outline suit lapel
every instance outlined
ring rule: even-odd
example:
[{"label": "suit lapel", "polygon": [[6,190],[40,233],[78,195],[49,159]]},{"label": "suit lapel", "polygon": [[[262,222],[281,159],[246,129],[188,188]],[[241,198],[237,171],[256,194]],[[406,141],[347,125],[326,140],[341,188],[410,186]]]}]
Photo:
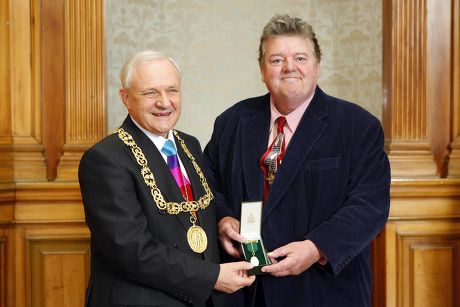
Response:
[{"label": "suit lapel", "polygon": [[253,116],[246,118],[242,121],[242,132],[241,136],[242,152],[242,166],[247,194],[247,200],[252,201],[258,201],[262,200],[263,196],[264,180],[259,161],[263,154],[267,148],[269,134],[270,116],[269,101],[268,103],[269,95],[267,95],[263,98],[266,99],[265,108],[253,114]]},{"label": "suit lapel", "polygon": [[[141,149],[145,156],[148,162],[148,165],[154,176],[157,187],[161,192],[166,202],[170,201],[179,202],[184,200],[183,196],[181,192],[161,154],[155,145],[134,123],[128,115],[122,127],[133,137],[136,143]],[[185,229],[190,228],[189,214],[181,213],[176,215]],[[138,164],[134,156],[132,155],[133,159],[138,166]],[[152,204],[156,206],[155,202],[152,197]],[[145,189],[149,189],[147,185]]]},{"label": "suit lapel", "polygon": [[327,120],[327,111],[323,101],[319,98],[322,94],[321,90],[317,88],[317,92],[303,116],[287,148],[281,165],[276,174],[275,180],[272,186],[266,203],[264,207],[262,220],[265,220],[267,217],[280,202],[280,201],[289,188],[301,165],[310,153],[328,125]]}]

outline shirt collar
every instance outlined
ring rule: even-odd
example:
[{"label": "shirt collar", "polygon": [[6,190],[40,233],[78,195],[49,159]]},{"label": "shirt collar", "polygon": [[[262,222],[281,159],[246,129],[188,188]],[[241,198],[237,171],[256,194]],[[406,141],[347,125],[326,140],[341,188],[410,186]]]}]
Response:
[{"label": "shirt collar", "polygon": [[309,105],[315,93],[313,91],[312,95],[294,110],[287,115],[282,115],[277,109],[272,95],[270,95],[270,109],[271,113],[270,126],[270,133],[274,126],[275,121],[279,116],[283,116],[286,118],[286,122],[285,126],[289,129],[291,133],[294,133],[296,130],[305,111]]},{"label": "shirt collar", "polygon": [[130,116],[132,120],[139,129],[153,142],[160,152],[164,145],[167,140],[171,140],[177,148],[173,134],[171,130],[168,133],[167,138],[154,134],[150,132],[142,127]]}]

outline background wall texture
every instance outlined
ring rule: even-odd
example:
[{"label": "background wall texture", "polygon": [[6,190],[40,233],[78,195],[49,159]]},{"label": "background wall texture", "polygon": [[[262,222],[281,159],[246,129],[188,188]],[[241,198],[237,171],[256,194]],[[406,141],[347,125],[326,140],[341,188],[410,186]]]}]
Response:
[{"label": "background wall texture", "polygon": [[382,103],[382,0],[285,0],[281,1],[261,0],[120,0],[106,2],[106,51],[108,114],[108,132],[120,125],[127,113],[118,96],[119,83],[118,74],[125,60],[133,53],[146,49],[154,49],[165,53],[179,62],[183,73],[182,101],[183,105],[182,115],[177,128],[193,135],[199,139],[203,148],[210,138],[215,117],[227,108],[242,99],[265,94],[267,90],[261,80],[257,60],[257,53],[260,35],[265,24],[276,13],[286,13],[302,18],[313,26],[323,53],[319,85],[328,94],[355,102],[380,118]]}]

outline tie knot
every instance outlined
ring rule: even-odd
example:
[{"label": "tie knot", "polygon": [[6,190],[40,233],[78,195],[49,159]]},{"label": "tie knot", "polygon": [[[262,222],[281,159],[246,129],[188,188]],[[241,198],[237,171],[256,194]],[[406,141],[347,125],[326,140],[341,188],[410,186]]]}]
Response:
[{"label": "tie knot", "polygon": [[286,120],[286,118],[282,116],[281,116],[279,117],[278,117],[276,121],[277,121],[277,131],[278,135],[279,133],[283,133],[283,128],[285,124]]},{"label": "tie knot", "polygon": [[166,156],[170,156],[178,154],[177,153],[176,148],[174,144],[171,140],[167,140],[164,145],[162,149],[161,150]]}]

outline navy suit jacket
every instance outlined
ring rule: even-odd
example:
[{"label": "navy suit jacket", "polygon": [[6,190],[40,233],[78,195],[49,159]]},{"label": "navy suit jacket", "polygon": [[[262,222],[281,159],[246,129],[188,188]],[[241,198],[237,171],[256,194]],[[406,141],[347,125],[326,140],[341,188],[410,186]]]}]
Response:
[{"label": "navy suit jacket", "polygon": [[[383,149],[384,137],[380,121],[357,105],[327,95],[317,86],[313,99],[304,114],[287,148],[266,202],[263,207],[261,236],[269,251],[292,242],[309,239],[327,256],[327,265],[316,264],[298,276],[278,277],[267,275],[259,277],[257,282],[262,282],[267,306],[369,306],[371,283],[370,243],[387,221],[389,210],[390,169],[388,159]],[[270,110],[269,94],[239,102],[227,110],[216,119],[212,137],[204,152],[205,159],[211,171],[210,182],[217,198],[217,220],[225,216],[240,217],[241,201],[262,201],[264,180],[259,164],[259,159],[267,149],[269,132]],[[247,302],[253,297],[246,297]]]},{"label": "navy suit jacket", "polygon": [[[213,202],[205,209],[197,211],[200,226],[205,230],[208,238],[208,246],[203,255],[194,253],[187,244],[186,233],[191,224],[189,212],[172,215],[158,209],[150,191],[141,175],[139,166],[131,150],[119,138],[116,133],[105,138],[85,152],[81,160],[79,170],[79,178],[87,223],[91,231],[91,272],[87,292],[86,306],[96,307],[115,306],[196,306],[203,306],[211,295],[215,306],[222,306],[222,295],[212,290],[219,274],[219,261],[216,234],[215,206]],[[155,145],[134,123],[128,115],[121,127],[132,136],[145,155],[158,187],[164,195],[166,201],[183,201],[183,197],[167,165]],[[189,177],[196,200],[205,193],[197,174],[182,148],[178,144],[177,149]],[[199,165],[203,164],[201,148],[196,138],[183,133],[179,133]]]}]

